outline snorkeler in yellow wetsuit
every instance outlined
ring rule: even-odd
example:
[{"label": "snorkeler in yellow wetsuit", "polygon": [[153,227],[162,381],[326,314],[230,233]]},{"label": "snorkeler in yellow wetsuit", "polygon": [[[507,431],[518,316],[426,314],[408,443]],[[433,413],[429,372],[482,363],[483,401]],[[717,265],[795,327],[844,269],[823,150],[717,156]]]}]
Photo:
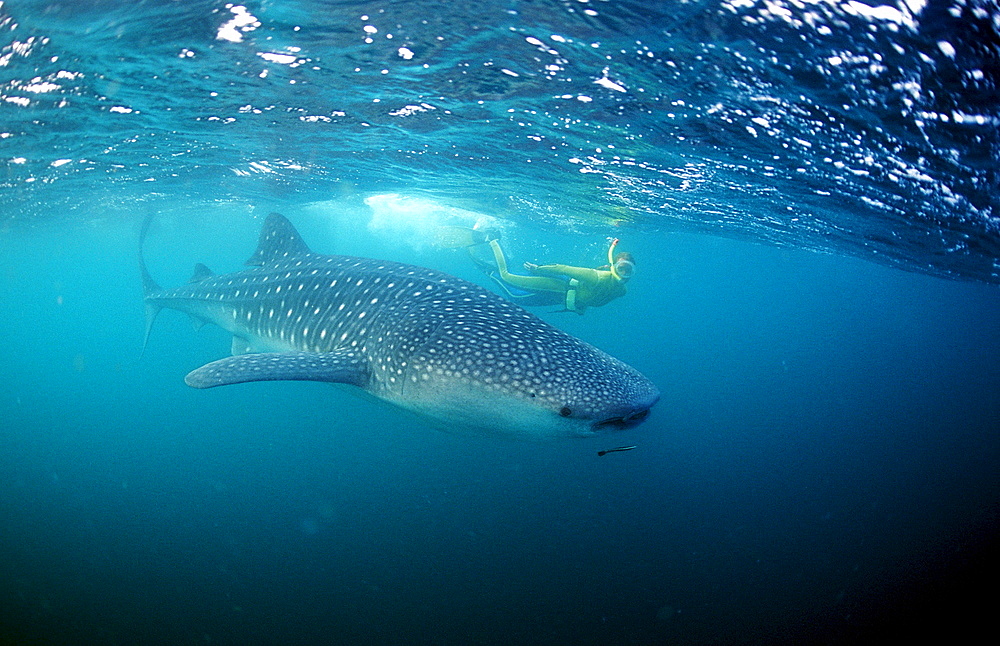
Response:
[{"label": "snorkeler in yellow wetsuit", "polygon": [[558,264],[539,265],[528,262],[524,262],[524,268],[536,275],[527,276],[509,273],[506,260],[496,239],[489,241],[496,263],[500,280],[514,287],[533,294],[546,293],[556,296],[549,304],[562,302],[567,310],[582,314],[587,307],[603,305],[626,294],[625,284],[634,273],[634,261],[630,253],[613,254],[618,240],[613,241],[608,252],[609,264],[596,269]]}]

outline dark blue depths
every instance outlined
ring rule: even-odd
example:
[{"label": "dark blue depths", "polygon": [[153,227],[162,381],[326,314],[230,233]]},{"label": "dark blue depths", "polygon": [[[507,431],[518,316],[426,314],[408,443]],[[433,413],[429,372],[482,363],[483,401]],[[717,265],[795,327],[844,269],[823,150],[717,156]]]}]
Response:
[{"label": "dark blue depths", "polygon": [[[830,634],[832,642],[868,633],[952,582],[968,561],[980,564],[995,537],[998,361],[998,297],[991,288],[904,273],[863,262],[696,237],[637,240],[644,266],[663,270],[636,285],[618,309],[548,317],[630,361],[658,384],[664,396],[644,425],[605,439],[532,443],[477,439],[430,430],[392,410],[322,384],[250,384],[204,392],[185,387],[183,374],[228,349],[229,337],[209,327],[194,335],[184,317],[164,314],[142,361],[139,279],[126,270],[133,240],[101,232],[33,239],[31,247],[5,245],[5,331],[11,376],[1,397],[5,429],[2,440],[3,637],[15,643],[360,642],[468,643],[749,642]],[[961,608],[935,595],[941,619],[968,616],[980,602],[963,591]],[[597,456],[596,450],[638,444],[635,451]]]},{"label": "dark blue depths", "polygon": [[[997,232],[997,18],[990,2],[603,2],[407,3],[351,2],[35,2],[10,0],[0,10],[0,643],[25,644],[651,644],[861,643],[937,633],[956,643],[992,620],[992,598],[976,592],[995,581],[1000,501],[1000,237]],[[269,211],[286,213],[316,251],[411,263],[492,287],[461,251],[435,248],[435,225],[490,221],[512,261],[603,264],[610,237],[635,256],[637,271],[624,298],[580,316],[534,309],[543,320],[623,360],[651,379],[662,396],[642,425],[604,437],[536,443],[450,435],[340,387],[314,383],[254,383],[200,391],[184,385],[187,372],[228,354],[232,337],[210,325],[195,333],[185,315],[163,312],[142,358],[143,304],[135,251],[141,219],[155,215],[146,261],[164,286],[184,285],[197,261],[221,273],[239,271]]]}]

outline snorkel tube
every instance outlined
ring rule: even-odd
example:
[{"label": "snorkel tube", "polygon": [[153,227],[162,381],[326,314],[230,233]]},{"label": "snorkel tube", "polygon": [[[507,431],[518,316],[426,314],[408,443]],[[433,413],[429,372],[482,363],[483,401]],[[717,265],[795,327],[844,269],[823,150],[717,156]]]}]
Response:
[{"label": "snorkel tube", "polygon": [[608,259],[611,275],[617,280],[621,282],[622,278],[616,270],[614,256],[614,250],[619,242],[619,238],[614,238],[612,241],[608,250]]}]

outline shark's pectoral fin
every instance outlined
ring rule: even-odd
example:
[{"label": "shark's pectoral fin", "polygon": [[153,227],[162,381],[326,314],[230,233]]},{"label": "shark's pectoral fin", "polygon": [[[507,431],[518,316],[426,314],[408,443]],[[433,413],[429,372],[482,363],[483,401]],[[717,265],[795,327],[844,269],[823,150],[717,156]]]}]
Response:
[{"label": "shark's pectoral fin", "polygon": [[319,381],[364,386],[369,379],[367,364],[353,352],[337,351],[324,353],[295,352],[291,353],[257,353],[229,357],[209,363],[189,373],[185,378],[187,385],[197,388],[206,388],[247,382],[291,380],[304,381]]}]

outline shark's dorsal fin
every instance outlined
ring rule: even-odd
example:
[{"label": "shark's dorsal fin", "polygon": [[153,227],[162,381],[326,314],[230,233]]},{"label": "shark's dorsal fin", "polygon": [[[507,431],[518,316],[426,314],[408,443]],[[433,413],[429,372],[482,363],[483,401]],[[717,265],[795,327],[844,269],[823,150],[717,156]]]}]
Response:
[{"label": "shark's dorsal fin", "polygon": [[195,263],[194,271],[188,283],[196,283],[201,282],[215,275],[214,272],[205,265],[201,263]]},{"label": "shark's dorsal fin", "polygon": [[271,213],[267,218],[261,232],[257,248],[253,255],[245,263],[250,266],[262,266],[269,263],[304,254],[309,254],[310,250],[292,224],[283,215],[276,213]]}]

